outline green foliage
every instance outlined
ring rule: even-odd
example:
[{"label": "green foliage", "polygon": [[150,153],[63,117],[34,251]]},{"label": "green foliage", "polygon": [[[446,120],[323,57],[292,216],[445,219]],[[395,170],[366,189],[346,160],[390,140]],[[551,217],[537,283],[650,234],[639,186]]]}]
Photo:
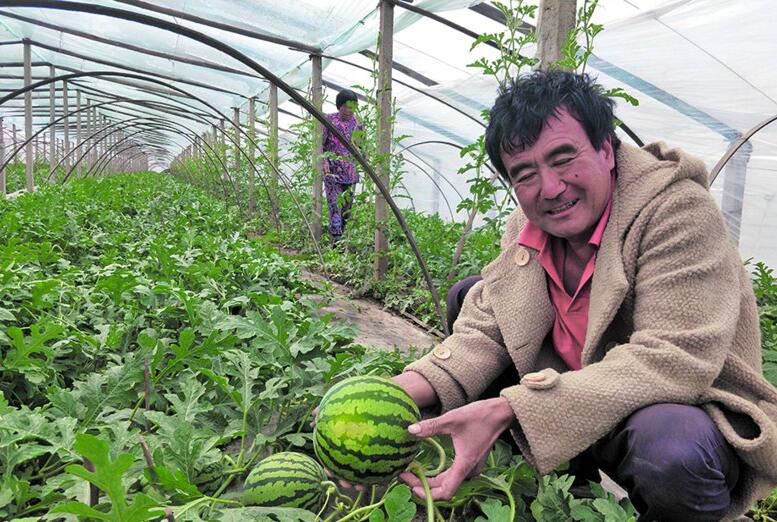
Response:
[{"label": "green foliage", "polygon": [[[39,193],[0,202],[0,471],[0,519],[43,515],[53,508],[83,518],[138,520],[159,517],[157,507],[172,507],[178,520],[194,520],[215,501],[203,494],[222,494],[264,454],[292,447],[312,449],[307,417],[331,381],[358,374],[398,372],[407,361],[406,355],[370,353],[352,342],[354,330],[316,313],[329,297],[318,304],[306,297],[316,292],[299,278],[298,267],[269,248],[247,238],[250,230],[236,210],[168,177],[150,173],[75,181],[64,186],[43,186]],[[88,482],[103,492],[96,507],[88,505]],[[139,434],[143,431],[148,455],[144,464]],[[97,466],[93,473],[82,466],[85,456]]]}]

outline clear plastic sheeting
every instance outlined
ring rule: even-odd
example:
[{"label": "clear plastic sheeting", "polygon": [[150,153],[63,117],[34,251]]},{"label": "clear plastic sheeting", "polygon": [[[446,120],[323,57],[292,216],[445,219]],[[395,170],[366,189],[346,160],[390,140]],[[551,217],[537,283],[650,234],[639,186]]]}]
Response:
[{"label": "clear plastic sheeting", "polygon": [[[777,4],[771,0],[600,0],[593,21],[604,25],[586,69],[606,87],[620,87],[640,101],[636,108],[619,99],[616,113],[645,143],[660,140],[700,157],[711,170],[735,140],[777,111],[777,40],[773,28],[777,19]],[[256,96],[259,120],[266,116],[269,83],[242,64],[205,45],[153,27],[102,16],[60,10],[0,7],[0,88],[13,89],[22,85],[22,38],[32,40],[33,79],[49,76],[49,64],[56,65],[58,74],[83,71],[135,72],[157,77],[165,86],[128,78],[81,78],[70,83],[72,108],[75,102],[72,92],[79,88],[84,99],[115,102],[99,111],[110,117],[141,111],[202,135],[219,122],[202,105],[169,87],[182,89],[214,105],[231,120],[233,107],[239,107],[245,122],[248,98]],[[456,212],[457,205],[468,195],[467,177],[456,173],[464,163],[458,150],[483,134],[481,111],[490,107],[497,93],[497,82],[469,66],[480,57],[496,58],[497,50],[482,44],[471,50],[473,37],[401,7],[395,6],[393,93],[399,111],[394,133],[408,136],[401,142],[407,172],[396,194],[410,192],[414,209],[439,213],[445,219],[465,220],[466,212]],[[319,49],[324,55],[325,112],[333,112],[337,88],[372,85],[374,63],[369,54],[376,51],[379,18],[376,1],[346,0],[269,1],[225,0],[194,2],[183,0],[97,0],[91,3],[133,11],[190,27],[237,49],[273,72],[304,95],[310,86],[310,49]],[[711,187],[743,255],[777,266],[777,123],[758,133],[735,155]],[[433,12],[476,33],[499,32],[505,27],[474,0],[416,0],[413,5]],[[288,130],[304,113],[281,92],[280,128]],[[2,107],[6,124],[23,129],[19,100]],[[190,144],[180,132],[167,131],[172,155]],[[162,104],[184,103],[186,110],[166,109]],[[34,119],[36,126],[49,120],[41,114]],[[534,46],[527,46],[522,54],[534,56]],[[286,130],[281,139],[286,142],[294,136]],[[261,34],[284,42],[261,40]]]}]

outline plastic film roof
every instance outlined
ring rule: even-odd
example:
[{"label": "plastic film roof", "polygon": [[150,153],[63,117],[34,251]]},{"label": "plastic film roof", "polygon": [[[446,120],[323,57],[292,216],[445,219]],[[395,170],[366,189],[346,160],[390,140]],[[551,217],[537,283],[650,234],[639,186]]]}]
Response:
[{"label": "plastic film roof", "polygon": [[[777,23],[777,4],[772,0],[601,0],[593,20],[604,25],[586,69],[607,87],[621,87],[640,101],[638,108],[619,101],[616,114],[645,142],[661,140],[702,158],[711,169],[732,143],[764,119],[777,113],[777,37],[772,29]],[[232,107],[240,107],[244,119],[248,97],[258,96],[260,113],[266,110],[269,83],[242,64],[202,44],[156,28],[97,15],[46,9],[0,7],[0,89],[12,89],[21,86],[21,39],[33,40],[34,78],[48,77],[50,63],[60,73],[84,71],[136,72],[158,78],[164,86],[127,78],[82,78],[70,83],[85,98],[107,101],[116,96],[135,100],[105,106],[100,112],[113,119],[142,110],[201,134],[210,128],[207,108],[168,89],[175,86],[205,100],[232,118]],[[408,164],[404,184],[416,209],[439,212],[444,219],[464,219],[454,208],[468,192],[465,177],[455,175],[462,162],[457,149],[481,136],[480,112],[492,106],[497,84],[468,65],[481,56],[496,57],[496,50],[482,45],[471,51],[472,37],[397,6],[395,10],[394,78],[416,89],[394,82],[393,91],[399,112],[395,133],[409,136],[403,143]],[[306,90],[310,79],[310,48],[370,70],[373,61],[362,51],[375,51],[378,34],[377,2],[370,0],[245,1],[127,0],[100,0],[90,3],[139,12],[196,29],[227,44],[257,61],[297,89]],[[768,126],[754,136],[719,175],[712,188],[744,255],[777,266],[777,125]],[[413,4],[478,33],[504,30],[490,5],[474,0],[416,0]],[[337,88],[371,84],[370,73],[340,61],[324,58],[325,112],[332,112]],[[290,128],[302,111],[281,94],[280,128]],[[0,108],[6,121],[23,129],[19,100]],[[175,103],[158,95],[164,93],[191,108],[193,114],[151,104]],[[168,148],[173,156],[190,142],[170,133]],[[257,33],[286,41],[278,44],[256,38]],[[35,119],[36,125],[49,122],[47,113]],[[523,54],[532,55],[535,49],[525,48]],[[159,156],[160,166],[171,158]]]}]

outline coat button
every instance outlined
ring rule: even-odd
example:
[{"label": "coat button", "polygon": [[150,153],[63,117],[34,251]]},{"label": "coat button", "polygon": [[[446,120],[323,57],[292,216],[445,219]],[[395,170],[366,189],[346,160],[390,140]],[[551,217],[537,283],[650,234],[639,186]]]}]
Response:
[{"label": "coat button", "polygon": [[450,358],[451,352],[449,348],[440,345],[435,348],[432,353],[436,357],[443,360]]},{"label": "coat button", "polygon": [[525,266],[530,260],[531,256],[528,250],[522,248],[517,252],[515,257],[516,263],[520,266]]},{"label": "coat button", "polygon": [[522,380],[525,381],[535,383],[544,381],[546,378],[546,374],[539,372],[535,372],[533,373],[529,373],[523,376]]}]

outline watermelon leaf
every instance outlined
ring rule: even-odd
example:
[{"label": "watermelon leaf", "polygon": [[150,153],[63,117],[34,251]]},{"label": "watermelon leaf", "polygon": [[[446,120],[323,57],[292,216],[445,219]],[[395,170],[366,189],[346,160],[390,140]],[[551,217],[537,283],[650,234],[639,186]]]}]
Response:
[{"label": "watermelon leaf", "polygon": [[510,507],[504,504],[499,500],[491,498],[481,503],[480,507],[485,517],[479,516],[474,522],[511,522],[510,511]]}]

